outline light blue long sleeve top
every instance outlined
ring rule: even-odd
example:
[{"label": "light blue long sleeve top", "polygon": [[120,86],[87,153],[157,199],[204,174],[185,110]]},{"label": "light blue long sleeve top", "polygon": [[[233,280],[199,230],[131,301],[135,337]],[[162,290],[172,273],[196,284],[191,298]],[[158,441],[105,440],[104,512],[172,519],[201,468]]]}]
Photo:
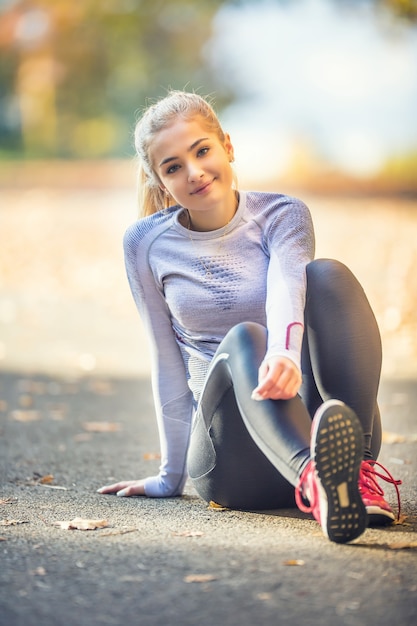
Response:
[{"label": "light blue long sleeve top", "polygon": [[126,231],[124,242],[126,270],[132,293],[146,330],[151,352],[153,393],[161,448],[161,464],[158,475],[145,479],[145,494],[152,497],[174,496],[182,493],[187,477],[186,461],[193,414],[209,364],[219,344],[229,330],[238,323],[248,321],[257,322],[267,327],[268,335],[266,358],[277,355],[287,356],[300,368],[306,286],[305,267],[314,257],[314,234],[310,212],[304,203],[295,198],[279,194],[258,192],[240,192],[239,206],[231,222],[221,229],[207,232],[192,231],[182,226],[179,220],[183,207],[175,206],[139,220]]}]

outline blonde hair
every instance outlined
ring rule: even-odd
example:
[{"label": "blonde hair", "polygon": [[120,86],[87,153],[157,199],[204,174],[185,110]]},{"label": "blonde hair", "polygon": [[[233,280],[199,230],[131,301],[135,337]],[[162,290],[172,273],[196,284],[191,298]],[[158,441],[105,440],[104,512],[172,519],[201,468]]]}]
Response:
[{"label": "blonde hair", "polygon": [[225,135],[214,109],[205,98],[195,93],[180,91],[170,91],[166,96],[149,107],[138,122],[136,126],[134,136],[136,152],[138,157],[139,165],[138,177],[140,216],[147,216],[165,208],[167,199],[165,192],[161,189],[159,179],[154,171],[150,155],[150,146],[155,135],[163,129],[177,117],[188,120],[197,116],[201,117],[208,130],[217,134],[219,140],[223,143],[225,139]]}]

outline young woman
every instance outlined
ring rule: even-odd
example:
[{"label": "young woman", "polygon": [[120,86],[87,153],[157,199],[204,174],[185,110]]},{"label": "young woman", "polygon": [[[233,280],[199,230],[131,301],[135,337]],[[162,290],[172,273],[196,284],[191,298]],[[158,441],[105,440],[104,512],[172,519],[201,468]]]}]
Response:
[{"label": "young woman", "polygon": [[142,218],[127,230],[124,243],[127,273],[134,298],[149,336],[153,363],[152,379],[161,446],[162,462],[158,476],[104,486],[98,492],[129,496],[169,497],[181,495],[188,475],[202,498],[232,508],[255,510],[293,506],[295,498],[300,510],[311,512],[331,541],[345,543],[359,536],[369,523],[391,523],[395,518],[376,480],[375,465],[381,442],[381,424],[376,400],[380,375],[381,347],[378,328],[364,292],[350,271],[336,260],[314,260],[314,230],[308,209],[300,200],[280,194],[236,191],[231,163],[235,157],[230,137],[222,129],[214,110],[205,99],[193,93],[173,92],[147,110],[136,127],[135,138],[141,169]]}]

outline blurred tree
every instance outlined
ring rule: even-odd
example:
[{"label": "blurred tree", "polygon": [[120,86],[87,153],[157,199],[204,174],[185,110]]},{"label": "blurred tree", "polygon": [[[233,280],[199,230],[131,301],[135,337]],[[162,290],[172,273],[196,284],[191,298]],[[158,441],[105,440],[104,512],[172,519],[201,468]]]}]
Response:
[{"label": "blurred tree", "polygon": [[[150,99],[163,95],[167,88],[186,88],[204,93],[216,92],[216,101],[219,108],[234,97],[225,80],[218,83],[204,59],[204,45],[210,37],[212,18],[222,4],[245,4],[257,0],[206,0],[200,3],[193,0],[0,0],[0,157],[98,157],[131,155],[132,151],[130,136],[136,113]],[[366,3],[391,10],[393,14],[409,20],[417,20],[417,0],[328,0],[347,4]],[[290,0],[271,0],[287,5]]]},{"label": "blurred tree", "polygon": [[387,5],[394,13],[400,17],[413,21],[417,21],[417,0],[383,0],[383,4]]},{"label": "blurred tree", "polygon": [[145,103],[145,99],[162,95],[167,88],[188,88],[206,93],[215,89],[215,82],[206,67],[201,53],[211,31],[211,20],[222,0],[213,0],[198,4],[192,0],[1,0],[0,5],[0,140],[2,153],[29,156],[94,157],[132,154],[129,128],[133,125],[135,114]]}]

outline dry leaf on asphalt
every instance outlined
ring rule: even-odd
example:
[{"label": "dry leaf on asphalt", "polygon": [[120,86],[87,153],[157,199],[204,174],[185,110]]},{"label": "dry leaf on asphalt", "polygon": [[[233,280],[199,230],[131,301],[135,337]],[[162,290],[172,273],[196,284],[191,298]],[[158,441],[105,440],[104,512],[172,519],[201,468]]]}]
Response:
[{"label": "dry leaf on asphalt", "polygon": [[77,518],[72,519],[74,520],[68,521],[59,521],[53,522],[53,525],[58,526],[64,530],[93,530],[101,528],[109,527],[107,520],[100,520]]},{"label": "dry leaf on asphalt", "polygon": [[42,475],[35,471],[33,477],[27,484],[32,485],[36,485],[46,487],[53,489],[62,490],[67,490],[66,487],[57,486],[50,484],[54,481],[54,477],[52,474]]},{"label": "dry leaf on asphalt", "polygon": [[155,460],[159,460],[161,457],[160,453],[150,452],[148,453],[144,453],[143,457],[145,461]]},{"label": "dry leaf on asphalt", "polygon": [[17,501],[17,499],[12,497],[10,497],[3,500],[0,500],[0,505],[4,505],[16,503]]},{"label": "dry leaf on asphalt", "polygon": [[44,567],[40,566],[41,567],[38,567],[34,570],[30,571],[29,573],[34,576],[44,576],[46,575],[46,571]]},{"label": "dry leaf on asphalt", "polygon": [[305,565],[305,561],[300,559],[292,559],[283,562],[283,565],[288,566],[301,566]]},{"label": "dry leaf on asphalt", "polygon": [[389,444],[396,443],[404,443],[406,440],[405,436],[397,433],[385,431],[382,434],[382,442],[385,443]]},{"label": "dry leaf on asphalt", "polygon": [[83,427],[86,431],[91,432],[101,433],[108,432],[116,432],[121,430],[121,424],[116,422],[96,421],[89,422],[84,422]]},{"label": "dry leaf on asphalt", "polygon": [[38,480],[39,484],[44,484],[44,485],[52,483],[54,479],[54,477],[52,474],[48,474],[48,475],[43,476]]},{"label": "dry leaf on asphalt", "polygon": [[187,575],[183,580],[187,583],[201,583],[210,582],[218,579],[217,578],[217,577],[213,575],[209,574],[193,574],[191,575]]},{"label": "dry leaf on asphalt", "polygon": [[217,502],[211,501],[210,501],[207,508],[211,510],[222,511],[228,510],[228,508],[216,503]]},{"label": "dry leaf on asphalt", "polygon": [[392,550],[417,549],[417,541],[408,542],[404,542],[398,541],[399,542],[394,542],[387,544],[387,547]]},{"label": "dry leaf on asphalt", "polygon": [[41,415],[40,411],[36,410],[13,410],[10,414],[13,419],[20,422],[29,422],[36,421],[40,419]]},{"label": "dry leaf on asphalt", "polygon": [[271,599],[271,594],[267,592],[259,592],[256,597],[260,600],[263,601],[267,601]]},{"label": "dry leaf on asphalt", "polygon": [[29,523],[28,520],[13,520],[3,519],[5,520],[0,520],[0,526],[13,526],[22,524]]},{"label": "dry leaf on asphalt", "polygon": [[413,443],[417,442],[417,434],[413,433],[405,435],[397,433],[385,431],[382,434],[382,442],[387,444],[400,443]]}]

